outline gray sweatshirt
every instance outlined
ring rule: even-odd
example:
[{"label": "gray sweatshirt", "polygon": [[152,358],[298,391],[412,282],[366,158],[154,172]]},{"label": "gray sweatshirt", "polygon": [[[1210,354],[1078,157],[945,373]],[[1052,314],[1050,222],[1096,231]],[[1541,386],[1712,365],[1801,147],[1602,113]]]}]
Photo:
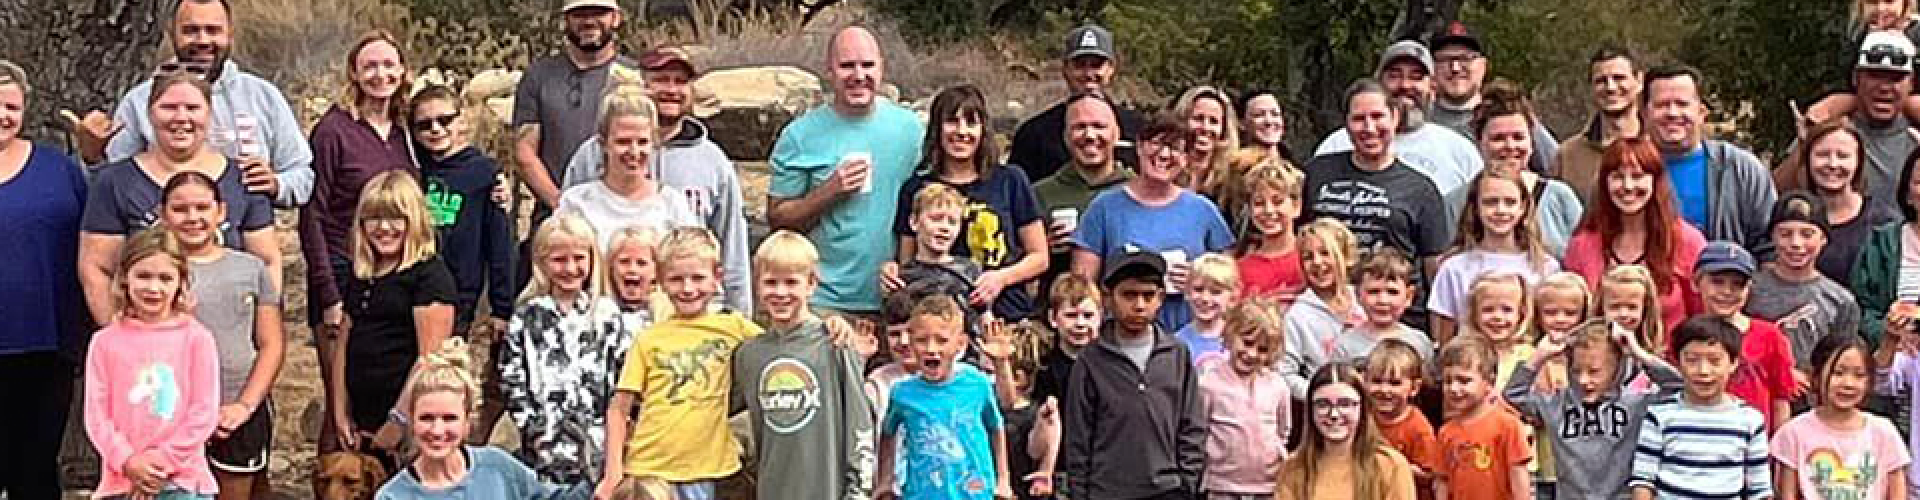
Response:
[{"label": "gray sweatshirt", "polygon": [[1777,197],[1775,186],[1768,169],[1753,153],[1725,141],[1707,140],[1704,144],[1707,153],[1709,209],[1709,225],[1701,230],[1707,240],[1735,242],[1751,250],[1757,260],[1767,261],[1773,253],[1768,228],[1772,209]]},{"label": "gray sweatshirt", "polygon": [[[1536,373],[1527,362],[1515,368],[1503,395],[1525,419],[1543,423],[1535,436],[1548,440],[1557,463],[1556,499],[1608,499],[1627,498],[1627,486],[1641,425],[1651,404],[1670,399],[1684,388],[1684,378],[1664,361],[1642,365],[1624,357],[1619,362],[1615,381],[1608,393],[1593,404],[1585,403],[1583,391],[1570,380],[1567,388],[1552,392],[1535,392]],[[1635,367],[1643,368],[1658,388],[1657,392],[1629,390],[1625,385],[1636,373]]]},{"label": "gray sweatshirt", "polygon": [[868,500],[871,494],[876,456],[873,414],[864,391],[863,362],[853,351],[833,345],[821,321],[813,318],[786,332],[771,327],[763,334],[746,340],[734,353],[732,371],[731,409],[748,411],[756,450],[758,498],[786,498]]},{"label": "gray sweatshirt", "polygon": [[[752,317],[753,294],[751,290],[750,243],[740,179],[731,161],[721,149],[708,138],[708,129],[695,118],[684,118],[680,132],[665,143],[653,160],[654,175],[663,185],[683,191],[697,219],[718,237],[722,253],[724,297],[727,306],[745,316]],[[603,170],[600,138],[596,136],[585,140],[572,156],[562,177],[561,189],[599,179]]]}]

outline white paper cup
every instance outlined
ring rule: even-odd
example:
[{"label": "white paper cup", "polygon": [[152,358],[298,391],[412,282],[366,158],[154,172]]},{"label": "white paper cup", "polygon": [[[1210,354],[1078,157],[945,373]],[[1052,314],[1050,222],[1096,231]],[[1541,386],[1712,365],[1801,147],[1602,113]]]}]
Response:
[{"label": "white paper cup", "polygon": [[1079,209],[1072,207],[1063,207],[1054,209],[1050,213],[1050,217],[1052,224],[1069,232],[1077,230],[1079,214]]},{"label": "white paper cup", "polygon": [[1168,271],[1165,286],[1168,294],[1176,294],[1184,292],[1176,287],[1173,281],[1171,270],[1179,266],[1186,266],[1188,259],[1187,253],[1182,249],[1174,249],[1159,252],[1167,266]]},{"label": "white paper cup", "polygon": [[859,192],[863,194],[872,192],[872,175],[873,165],[871,152],[849,152],[843,155],[839,164],[843,166],[856,162],[865,162],[869,169],[860,186]]}]

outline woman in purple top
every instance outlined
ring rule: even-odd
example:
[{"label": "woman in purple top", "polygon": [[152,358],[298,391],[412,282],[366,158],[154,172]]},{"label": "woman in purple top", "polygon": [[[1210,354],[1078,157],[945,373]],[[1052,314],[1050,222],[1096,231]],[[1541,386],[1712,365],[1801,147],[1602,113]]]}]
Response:
[{"label": "woman in purple top", "polygon": [[394,35],[378,30],[364,34],[347,55],[349,87],[344,98],[335,104],[316,122],[309,141],[314,152],[315,186],[310,202],[302,209],[299,224],[302,252],[308,263],[309,319],[314,324],[317,338],[337,335],[346,330],[348,322],[340,301],[339,285],[349,273],[347,246],[353,216],[364,184],[378,173],[398,169],[413,170],[405,121],[405,101],[410,84],[405,59]]},{"label": "woman in purple top", "polygon": [[74,362],[86,322],[75,271],[80,217],[87,189],[79,165],[53,147],[34,144],[21,137],[29,88],[24,70],[0,59],[0,234],[6,235],[8,245],[0,245],[0,290],[33,291],[44,303],[18,302],[15,307],[0,306],[0,382],[0,400],[12,406],[0,416],[0,471],[0,495],[15,498],[56,498],[61,494],[56,465],[71,395]]},{"label": "woman in purple top", "polygon": [[[274,233],[271,200],[264,195],[246,192],[240,163],[212,148],[208,142],[212,107],[208,83],[191,72],[173,72],[157,77],[147,104],[155,137],[146,150],[122,161],[101,167],[92,181],[80,220],[79,276],[85,292],[87,308],[96,324],[107,324],[114,312],[111,274],[125,238],[157,224],[162,187],[176,172],[195,171],[215,180],[225,199],[231,200],[219,234],[224,245],[261,258],[276,289],[281,285],[281,256],[278,238]],[[209,205],[195,210],[212,210]]]}]

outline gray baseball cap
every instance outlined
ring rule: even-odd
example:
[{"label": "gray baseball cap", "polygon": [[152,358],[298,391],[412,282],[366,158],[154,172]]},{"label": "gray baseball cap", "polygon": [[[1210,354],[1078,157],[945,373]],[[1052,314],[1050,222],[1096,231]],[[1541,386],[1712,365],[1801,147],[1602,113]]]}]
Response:
[{"label": "gray baseball cap", "polygon": [[1376,75],[1382,72],[1392,63],[1403,58],[1413,59],[1421,65],[1424,70],[1431,74],[1434,68],[1433,56],[1427,46],[1416,40],[1402,40],[1391,45],[1382,52],[1376,69]]},{"label": "gray baseball cap", "polygon": [[1069,31],[1066,41],[1065,59],[1071,59],[1084,55],[1095,55],[1109,59],[1114,59],[1116,53],[1111,32],[1101,26],[1093,24],[1086,24]]}]

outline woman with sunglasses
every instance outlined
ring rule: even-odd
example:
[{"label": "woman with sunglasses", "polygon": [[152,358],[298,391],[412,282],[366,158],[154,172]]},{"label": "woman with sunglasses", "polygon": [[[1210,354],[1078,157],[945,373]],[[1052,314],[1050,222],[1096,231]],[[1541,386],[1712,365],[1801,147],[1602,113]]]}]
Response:
[{"label": "woman with sunglasses", "polygon": [[1346,363],[1331,363],[1320,368],[1309,382],[1307,395],[1309,424],[1305,428],[1299,449],[1279,467],[1274,498],[1280,500],[1413,500],[1416,495],[1412,470],[1407,460],[1384,440],[1372,422],[1374,413],[1372,399],[1365,396],[1363,380],[1356,369]]}]

